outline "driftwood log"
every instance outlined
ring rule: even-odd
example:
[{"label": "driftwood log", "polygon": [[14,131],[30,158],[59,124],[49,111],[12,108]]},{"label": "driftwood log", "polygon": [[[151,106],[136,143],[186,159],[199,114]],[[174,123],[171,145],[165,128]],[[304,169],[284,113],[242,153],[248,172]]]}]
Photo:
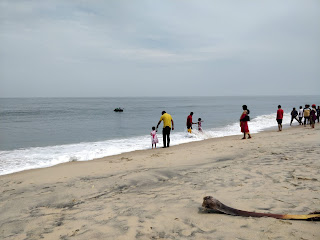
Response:
[{"label": "driftwood log", "polygon": [[305,215],[295,215],[283,214],[285,215],[280,214],[264,213],[250,212],[236,209],[225,205],[218,200],[214,198],[211,196],[207,196],[205,197],[204,197],[202,206],[207,209],[213,210],[230,215],[238,216],[251,217],[270,217],[280,219],[302,220],[316,221],[320,221],[320,212],[315,212]]}]

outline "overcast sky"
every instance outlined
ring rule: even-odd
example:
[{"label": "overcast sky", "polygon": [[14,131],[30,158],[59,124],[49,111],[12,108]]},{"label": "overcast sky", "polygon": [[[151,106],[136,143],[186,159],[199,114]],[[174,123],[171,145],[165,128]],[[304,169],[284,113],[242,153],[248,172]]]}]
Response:
[{"label": "overcast sky", "polygon": [[0,0],[0,97],[105,97],[128,96],[210,96],[233,95],[270,95],[319,94],[320,82],[320,0],[263,0],[259,1],[239,0],[230,1],[200,0],[130,0],[86,1]]}]

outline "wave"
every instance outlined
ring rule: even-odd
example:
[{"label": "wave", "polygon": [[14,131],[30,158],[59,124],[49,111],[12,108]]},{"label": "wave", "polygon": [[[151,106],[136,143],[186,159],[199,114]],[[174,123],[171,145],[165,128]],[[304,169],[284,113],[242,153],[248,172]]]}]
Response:
[{"label": "wave", "polygon": [[[86,161],[107,156],[115,155],[130,151],[149,149],[151,148],[151,141],[149,135],[122,139],[117,139],[95,142],[84,142],[76,144],[42,147],[37,147],[25,149],[20,149],[9,151],[0,151],[0,175],[3,175],[30,169],[49,167],[58,164],[73,161]],[[204,129],[202,133],[194,129],[192,135],[186,132],[172,132],[171,137],[171,141],[172,145],[176,145],[189,142],[198,141],[206,139],[242,134],[240,131],[239,123],[237,122],[226,126],[209,129]],[[266,129],[278,126],[277,125],[275,114],[270,114],[268,115],[261,115],[254,118],[249,122],[249,128],[251,133],[257,133]],[[285,114],[283,124],[289,124],[291,119],[290,114]],[[159,145],[162,146],[162,138],[161,133],[158,133]]]}]

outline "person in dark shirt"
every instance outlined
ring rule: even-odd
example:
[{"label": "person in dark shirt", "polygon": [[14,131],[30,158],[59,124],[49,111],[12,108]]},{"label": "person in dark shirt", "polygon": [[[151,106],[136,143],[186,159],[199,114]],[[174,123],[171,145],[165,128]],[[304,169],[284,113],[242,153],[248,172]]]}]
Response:
[{"label": "person in dark shirt", "polygon": [[320,106],[318,106],[317,110],[316,108],[317,114],[317,120],[319,124],[320,112]]},{"label": "person in dark shirt", "polygon": [[299,122],[300,125],[300,122],[298,118],[297,119],[298,113],[296,110],[296,108],[292,108],[294,109],[291,111],[291,118],[290,127],[292,124],[294,118],[297,122]]}]

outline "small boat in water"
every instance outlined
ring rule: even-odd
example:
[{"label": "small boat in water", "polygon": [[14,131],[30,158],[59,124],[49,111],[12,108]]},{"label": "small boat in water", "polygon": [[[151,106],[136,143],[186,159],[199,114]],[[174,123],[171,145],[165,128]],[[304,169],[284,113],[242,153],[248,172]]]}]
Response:
[{"label": "small boat in water", "polygon": [[118,107],[120,108],[115,108],[114,111],[117,112],[123,112],[123,108]]}]

